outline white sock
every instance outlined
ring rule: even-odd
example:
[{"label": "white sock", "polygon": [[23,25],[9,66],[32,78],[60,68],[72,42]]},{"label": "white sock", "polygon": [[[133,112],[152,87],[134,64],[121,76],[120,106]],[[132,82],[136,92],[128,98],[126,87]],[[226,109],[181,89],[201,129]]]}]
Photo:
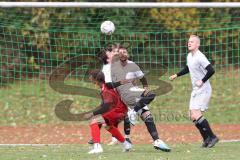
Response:
[{"label": "white sock", "polygon": [[101,146],[101,144],[99,143],[94,143],[94,148],[100,148]]},{"label": "white sock", "polygon": [[130,135],[125,135],[125,138],[130,138]]},{"label": "white sock", "polygon": [[112,137],[112,141],[119,141],[114,137]]},{"label": "white sock", "polygon": [[123,143],[123,145],[130,143],[129,142],[125,140]]}]

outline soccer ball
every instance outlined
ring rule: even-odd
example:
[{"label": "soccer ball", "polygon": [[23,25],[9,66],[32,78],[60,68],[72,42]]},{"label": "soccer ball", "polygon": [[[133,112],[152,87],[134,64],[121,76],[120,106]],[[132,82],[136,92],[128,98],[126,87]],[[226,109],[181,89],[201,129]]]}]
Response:
[{"label": "soccer ball", "polygon": [[101,25],[101,27],[100,28],[102,33],[107,35],[111,35],[115,30],[115,26],[113,22],[109,21],[104,21]]}]

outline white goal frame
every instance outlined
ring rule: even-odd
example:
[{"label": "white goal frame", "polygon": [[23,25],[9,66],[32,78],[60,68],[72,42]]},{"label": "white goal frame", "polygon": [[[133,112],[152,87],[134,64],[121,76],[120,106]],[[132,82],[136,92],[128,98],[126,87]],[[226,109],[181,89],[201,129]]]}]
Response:
[{"label": "white goal frame", "polygon": [[0,8],[14,8],[18,7],[23,8],[75,8],[240,8],[240,2],[0,2]]}]

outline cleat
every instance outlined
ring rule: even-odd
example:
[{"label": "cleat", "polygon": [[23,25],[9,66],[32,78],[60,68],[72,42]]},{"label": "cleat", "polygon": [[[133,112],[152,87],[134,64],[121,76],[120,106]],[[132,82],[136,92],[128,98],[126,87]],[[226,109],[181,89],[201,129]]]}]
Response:
[{"label": "cleat", "polygon": [[160,150],[165,152],[169,152],[172,150],[166,145],[168,144],[165,144],[162,140],[158,139],[159,140],[155,140],[154,143],[154,148],[158,150]]},{"label": "cleat", "polygon": [[90,154],[96,154],[104,152],[103,151],[103,150],[100,144],[98,143],[94,143],[93,148],[94,149],[92,149],[87,153]]},{"label": "cleat", "polygon": [[125,138],[126,141],[132,144],[131,140],[129,139],[131,138]]},{"label": "cleat", "polygon": [[210,140],[210,137],[209,137],[205,140],[204,140],[201,147],[204,148],[206,148],[207,147]]},{"label": "cleat", "polygon": [[219,138],[215,136],[215,137],[210,139],[207,147],[210,148],[214,147],[215,145],[219,140]]},{"label": "cleat", "polygon": [[89,144],[93,145],[94,143],[92,139],[91,138],[88,142],[88,144]]},{"label": "cleat", "polygon": [[114,137],[113,136],[111,142],[110,142],[106,145],[112,146],[113,145],[117,145],[118,144],[118,140]]},{"label": "cleat", "polygon": [[123,141],[124,152],[128,152],[132,149],[132,145],[133,144],[129,143],[126,139],[124,143]]}]

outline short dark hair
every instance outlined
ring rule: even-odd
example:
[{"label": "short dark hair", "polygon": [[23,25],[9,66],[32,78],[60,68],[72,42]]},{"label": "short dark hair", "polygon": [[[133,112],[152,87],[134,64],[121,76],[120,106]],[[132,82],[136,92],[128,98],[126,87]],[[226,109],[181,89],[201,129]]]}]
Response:
[{"label": "short dark hair", "polygon": [[101,83],[105,83],[105,77],[102,71],[98,69],[94,70],[92,70],[89,75],[89,78],[90,76],[93,80],[97,80],[96,81]]}]

